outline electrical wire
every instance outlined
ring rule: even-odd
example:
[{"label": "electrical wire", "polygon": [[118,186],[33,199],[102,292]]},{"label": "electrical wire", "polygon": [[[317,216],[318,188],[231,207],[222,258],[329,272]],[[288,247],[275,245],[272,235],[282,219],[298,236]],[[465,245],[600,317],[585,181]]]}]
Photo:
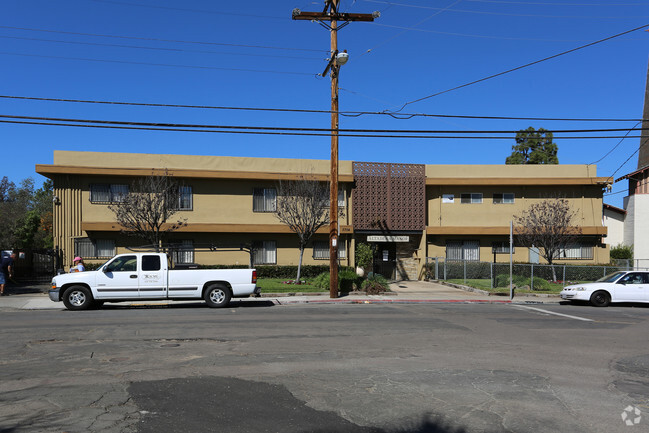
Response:
[{"label": "electrical wire", "polygon": [[528,14],[507,13],[458,9],[444,8],[429,6],[408,4],[391,2],[380,0],[364,0],[367,2],[384,4],[388,4],[392,6],[397,6],[413,8],[446,11],[460,13],[476,14],[498,16],[528,17],[543,18],[575,19],[618,19],[641,18],[647,18],[647,16],[564,16],[550,15]]},{"label": "electrical wire", "polygon": [[473,85],[494,78],[543,62],[598,44],[645,28],[649,25],[648,23],[643,25],[593,42],[550,56],[498,73],[476,80],[442,91],[411,101],[404,103],[396,112],[403,110],[408,105],[418,102],[453,91]]},{"label": "electrical wire", "polygon": [[317,74],[289,71],[263,70],[240,68],[230,68],[192,65],[170,64],[161,63],[141,62],[118,60],[101,59],[77,57],[55,56],[20,53],[4,52],[0,51],[0,55],[10,55],[26,57],[46,58],[53,59],[66,60],[85,61],[105,63],[112,63],[136,65],[157,66],[183,68],[207,70],[235,71],[240,72],[270,73],[279,74],[310,76],[314,76]]},{"label": "electrical wire", "polygon": [[[98,104],[131,106],[177,108],[228,110],[275,112],[310,113],[319,114],[332,114],[331,110],[296,109],[284,108],[246,107],[220,106],[205,105],[171,104],[116,101],[74,99],[35,97],[12,95],[0,95],[0,98],[9,99],[35,101],[58,102],[92,104]],[[599,122],[641,122],[643,119],[589,118],[556,118],[534,117],[488,116],[466,115],[435,114],[423,113],[402,113],[397,116],[394,113],[382,112],[345,111],[338,113],[343,116],[356,117],[363,115],[386,115],[394,118],[403,120],[415,117],[478,119],[485,120],[519,120],[542,121]]]},{"label": "electrical wire", "polygon": [[[613,148],[602,157],[596,161],[592,162],[587,165],[593,165],[598,163],[604,159],[614,151],[624,140],[624,138],[622,138]],[[632,128],[636,127],[642,123],[641,121],[638,121]],[[628,133],[625,136],[632,132],[631,128]]]},{"label": "electrical wire", "polygon": [[175,48],[156,47],[138,46],[134,45],[112,44],[92,42],[69,41],[52,39],[23,37],[0,35],[0,38],[7,39],[12,39],[32,41],[58,43],[80,45],[97,46],[123,48],[139,49],[174,52],[186,52],[208,54],[226,54],[229,56],[251,56],[256,57],[279,58],[305,59],[314,60],[321,60],[321,58],[311,57],[305,57],[289,56],[278,54],[263,54],[245,53],[221,51],[198,50]]},{"label": "electrical wire", "polygon": [[530,5],[540,5],[563,6],[617,6],[646,6],[646,3],[613,3],[609,4],[595,3],[569,3],[535,2],[519,1],[497,0],[464,0],[470,2],[484,3],[507,4]]},{"label": "electrical wire", "polygon": [[[337,131],[321,128],[275,127],[239,125],[213,125],[122,121],[28,116],[6,115],[0,115],[1,118],[10,120],[0,120],[3,123],[16,123],[46,125],[90,127],[124,129],[138,129],[195,132],[247,133],[316,136],[330,136]],[[458,136],[436,135],[439,134],[497,134],[502,133],[514,135],[517,131],[487,131],[399,130],[357,129],[339,129],[335,135],[347,137],[399,138],[476,139],[511,139],[511,136],[470,136],[462,135]],[[620,138],[612,136],[571,136],[567,137],[553,137],[557,139],[569,138],[574,139],[585,139]],[[601,130],[565,130],[566,133],[589,132],[614,132],[618,130]],[[410,135],[412,134],[427,134],[425,135]]]},{"label": "electrical wire", "polygon": [[111,38],[149,41],[166,42],[190,44],[224,46],[248,48],[270,49],[279,50],[300,51],[324,53],[330,54],[329,50],[282,47],[262,45],[238,44],[200,41],[180,40],[145,37],[141,37],[117,35],[90,33],[64,31],[56,30],[21,27],[0,25],[0,28],[16,30],[40,32],[83,36],[87,36]]}]

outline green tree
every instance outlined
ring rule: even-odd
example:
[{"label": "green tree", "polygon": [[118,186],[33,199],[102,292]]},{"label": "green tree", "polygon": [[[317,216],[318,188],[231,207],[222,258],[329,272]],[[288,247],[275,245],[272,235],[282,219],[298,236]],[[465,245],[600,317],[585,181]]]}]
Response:
[{"label": "green tree", "polygon": [[524,130],[519,131],[516,135],[516,145],[512,146],[513,152],[506,160],[506,164],[558,164],[559,162],[557,155],[558,151],[558,146],[553,141],[553,133],[542,128],[535,130],[532,126]]},{"label": "green tree", "polygon": [[39,249],[52,247],[52,180],[46,180],[40,189],[35,190],[34,181],[31,177],[24,180],[17,186],[5,176],[0,181],[0,248]]},{"label": "green tree", "polygon": [[633,259],[633,246],[626,245],[620,244],[614,247],[611,247],[610,252],[610,259]]}]

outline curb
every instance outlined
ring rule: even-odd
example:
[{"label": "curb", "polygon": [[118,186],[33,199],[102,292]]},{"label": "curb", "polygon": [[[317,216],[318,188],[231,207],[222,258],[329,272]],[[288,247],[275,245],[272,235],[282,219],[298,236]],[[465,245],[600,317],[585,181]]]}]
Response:
[{"label": "curb", "polygon": [[351,300],[339,299],[317,300],[283,300],[277,299],[276,301],[279,305],[300,304],[422,304],[441,303],[464,304],[510,304],[514,302],[508,300],[427,300],[405,299],[400,300],[396,299],[355,299]]}]

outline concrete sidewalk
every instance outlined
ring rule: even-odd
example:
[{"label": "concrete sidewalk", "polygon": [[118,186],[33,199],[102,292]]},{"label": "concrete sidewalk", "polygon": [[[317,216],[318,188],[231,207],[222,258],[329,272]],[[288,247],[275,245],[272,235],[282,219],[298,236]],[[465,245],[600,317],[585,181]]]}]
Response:
[{"label": "concrete sidewalk", "polygon": [[[489,295],[484,293],[468,291],[434,282],[418,281],[403,281],[390,284],[392,293],[380,295],[348,294],[335,299],[329,298],[328,294],[262,294],[261,298],[236,299],[232,302],[256,303],[263,302],[271,302],[276,305],[307,304],[362,304],[385,303],[413,304],[430,303],[556,303],[561,300],[558,296],[535,297],[531,296],[515,296],[512,302],[508,296]],[[29,310],[52,309],[65,309],[63,303],[51,301],[47,295],[48,285],[35,286],[15,287],[7,289],[9,296],[0,297],[0,309],[25,309]],[[126,307],[131,306],[157,306],[178,305],[182,303],[202,303],[202,301],[175,301],[162,300],[158,301],[134,301],[116,303],[111,305]]]}]

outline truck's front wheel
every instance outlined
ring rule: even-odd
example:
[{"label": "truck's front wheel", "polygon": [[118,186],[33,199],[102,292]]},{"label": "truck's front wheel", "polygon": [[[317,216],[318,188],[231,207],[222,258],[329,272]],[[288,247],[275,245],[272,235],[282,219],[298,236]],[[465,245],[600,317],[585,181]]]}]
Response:
[{"label": "truck's front wheel", "polygon": [[63,302],[67,309],[72,310],[84,310],[90,308],[93,302],[92,296],[90,292],[86,287],[80,286],[73,286],[65,290],[62,298]]},{"label": "truck's front wheel", "polygon": [[206,290],[204,295],[204,299],[208,306],[214,308],[219,308],[224,307],[228,305],[231,298],[231,295],[229,289],[219,284],[211,284]]}]

